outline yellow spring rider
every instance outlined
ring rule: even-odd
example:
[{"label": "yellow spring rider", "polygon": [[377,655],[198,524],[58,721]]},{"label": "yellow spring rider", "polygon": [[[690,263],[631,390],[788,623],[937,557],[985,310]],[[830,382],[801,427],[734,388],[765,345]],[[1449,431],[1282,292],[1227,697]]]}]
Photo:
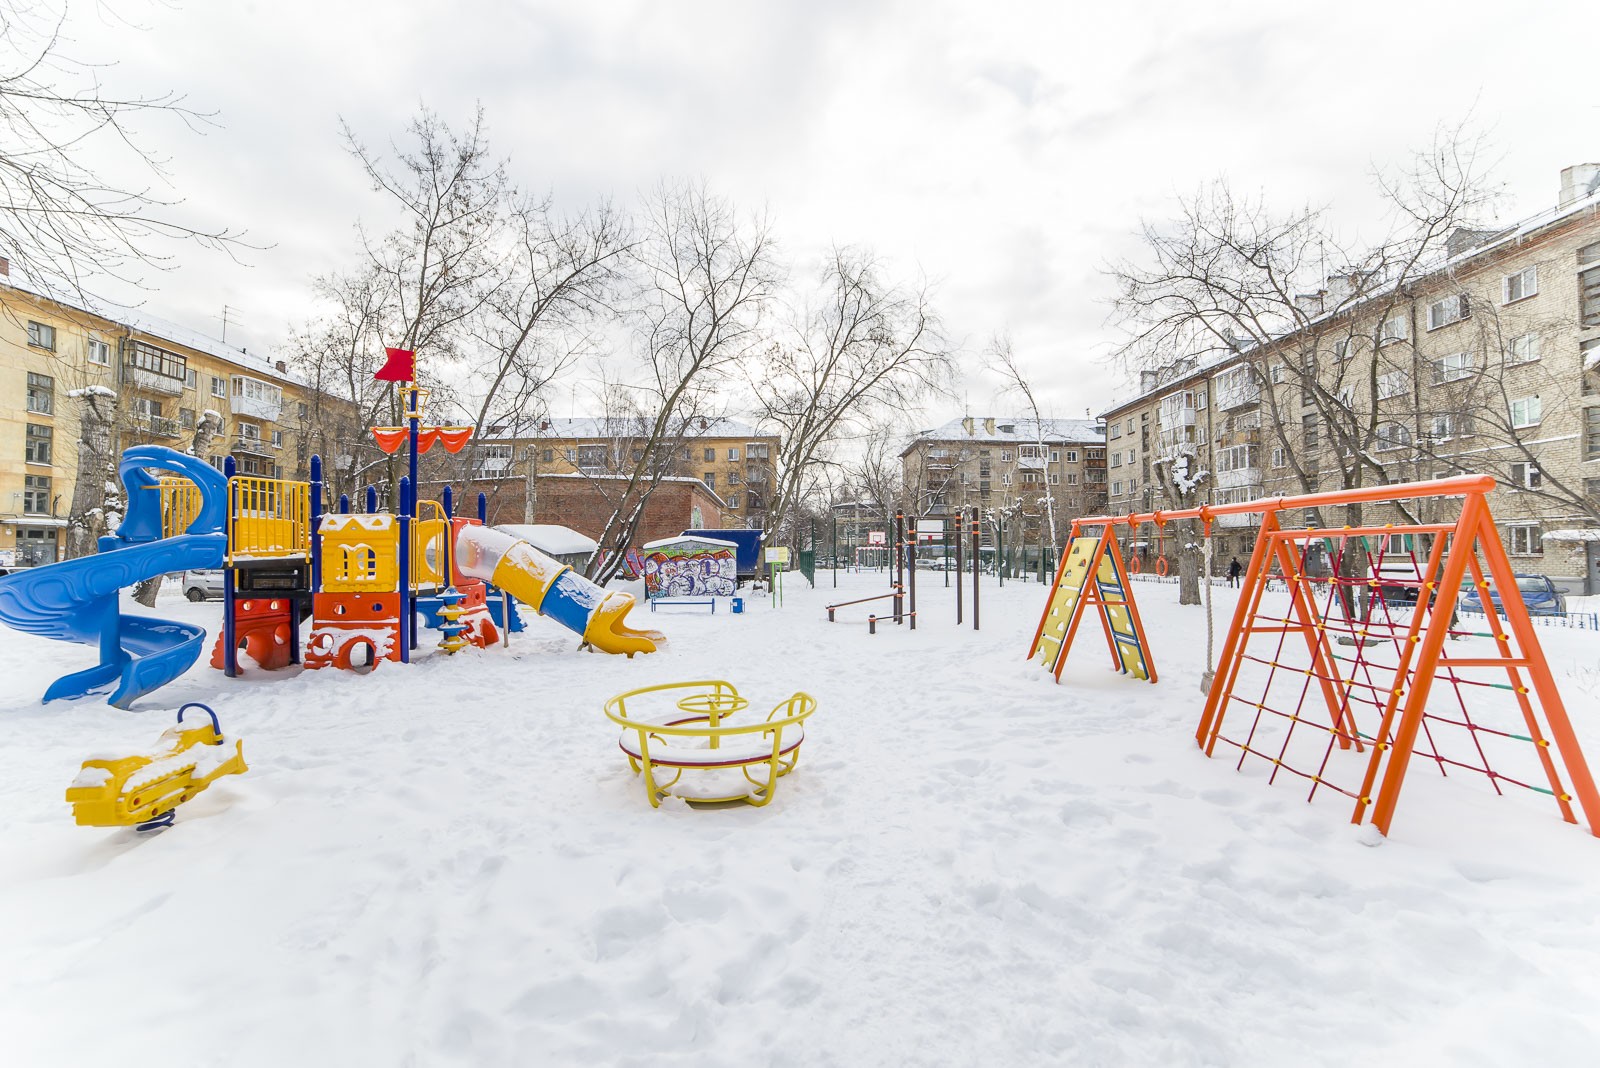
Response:
[{"label": "yellow spring rider", "polygon": [[[726,719],[750,706],[731,684],[720,679],[663,684],[630,691],[612,698],[604,704],[606,716],[623,728],[619,744],[635,773],[642,773],[650,803],[657,808],[667,796],[678,796],[691,803],[745,802],[762,807],[772,800],[778,779],[794,769],[804,737],[803,722],[816,710],[816,698],[799,691],[778,704],[762,721],[730,723]],[[662,769],[671,769],[671,779],[662,780]],[[662,696],[678,698],[663,707]],[[696,773],[683,780],[686,769]]]},{"label": "yellow spring rider", "polygon": [[[191,702],[178,709],[176,726],[167,729],[159,739],[161,747],[149,753],[117,758],[94,757],[84,761],[81,770],[65,794],[79,826],[133,826],[144,832],[172,825],[176,806],[193,798],[221,776],[246,772],[240,739],[228,740],[221,731],[216,714],[207,705]],[[209,715],[209,722],[188,729],[183,726],[184,712],[197,708]]]}]

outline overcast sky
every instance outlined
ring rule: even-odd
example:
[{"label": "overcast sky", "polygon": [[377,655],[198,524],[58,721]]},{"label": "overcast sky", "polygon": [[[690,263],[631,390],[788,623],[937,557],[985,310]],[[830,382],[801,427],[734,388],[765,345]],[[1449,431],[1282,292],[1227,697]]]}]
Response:
[{"label": "overcast sky", "polygon": [[[627,201],[662,175],[701,176],[743,205],[768,208],[790,258],[799,264],[830,241],[872,246],[906,274],[932,277],[950,330],[975,358],[989,334],[1007,328],[1058,417],[1098,410],[1124,389],[1105,357],[1116,335],[1107,320],[1105,262],[1134,252],[1139,220],[1169,215],[1173,198],[1218,175],[1285,205],[1332,202],[1352,227],[1372,220],[1368,174],[1429,143],[1436,127],[1470,118],[1501,155],[1505,220],[1553,206],[1561,167],[1600,158],[1600,92],[1593,55],[1592,9],[1571,0],[1516,5],[1408,2],[958,3],[941,0],[841,0],[710,2],[571,0],[175,2],[116,1],[143,29],[107,24],[89,0],[77,0],[69,30],[75,55],[116,64],[102,75],[115,89],[182,92],[197,109],[217,112],[219,127],[197,137],[177,125],[149,125],[145,139],[167,156],[191,220],[243,228],[271,249],[249,254],[247,267],[192,248],[144,300],[149,311],[216,334],[224,303],[235,310],[228,340],[270,350],[309,312],[309,278],[352,262],[355,220],[388,221],[337,138],[341,116],[371,145],[398,134],[422,102],[458,124],[482,101],[496,150],[508,154],[518,178],[575,205],[606,193]],[[974,369],[965,390],[974,412],[993,405],[993,382]],[[959,412],[959,400],[927,413],[929,423]]]}]

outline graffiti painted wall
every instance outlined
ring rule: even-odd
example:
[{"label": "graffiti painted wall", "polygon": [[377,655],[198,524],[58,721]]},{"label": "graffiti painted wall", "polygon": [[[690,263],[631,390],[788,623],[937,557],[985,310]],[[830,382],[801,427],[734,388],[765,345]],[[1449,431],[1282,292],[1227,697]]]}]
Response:
[{"label": "graffiti painted wall", "polygon": [[642,554],[643,573],[647,598],[693,596],[734,596],[736,589],[736,553],[734,547],[709,544],[700,539],[683,539],[678,541],[646,545]]}]

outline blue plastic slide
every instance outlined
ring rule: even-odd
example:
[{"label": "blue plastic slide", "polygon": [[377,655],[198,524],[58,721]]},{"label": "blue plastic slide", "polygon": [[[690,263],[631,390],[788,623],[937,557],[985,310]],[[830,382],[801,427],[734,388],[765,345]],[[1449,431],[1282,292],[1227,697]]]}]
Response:
[{"label": "blue plastic slide", "polygon": [[[182,675],[200,655],[205,636],[204,627],[119,612],[120,589],[169,572],[220,567],[226,554],[227,479],[203,460],[159,446],[136,446],[125,451],[117,471],[127,491],[128,508],[115,535],[101,537],[98,554],[25,570],[0,577],[0,621],[19,631],[98,647],[100,661],[96,666],[58,678],[44,694],[43,701],[82,697],[117,684],[107,701],[122,708]],[[202,492],[202,509],[183,534],[163,539],[159,479],[146,468],[176,472],[194,482]]]}]

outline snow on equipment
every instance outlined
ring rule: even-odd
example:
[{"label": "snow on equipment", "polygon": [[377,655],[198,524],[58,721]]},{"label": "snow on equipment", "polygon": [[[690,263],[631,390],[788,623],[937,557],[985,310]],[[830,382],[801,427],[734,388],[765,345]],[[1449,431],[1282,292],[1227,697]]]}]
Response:
[{"label": "snow on equipment", "polygon": [[[745,802],[758,807],[771,803],[779,778],[794,770],[805,735],[803,723],[816,709],[816,699],[800,691],[781,702],[763,719],[730,724],[728,718],[750,707],[732,684],[718,679],[655,685],[627,692],[609,699],[604,706],[607,717],[623,728],[619,744],[635,774],[642,774],[651,806],[657,808],[666,797],[675,796],[693,803]],[[671,778],[663,780],[663,768],[671,772]]]},{"label": "snow on equipment", "polygon": [[[242,741],[223,736],[215,712],[205,705],[192,702],[179,707],[176,726],[167,729],[160,737],[158,750],[124,757],[94,757],[87,759],[65,795],[79,826],[134,826],[142,832],[172,825],[177,806],[193,798],[222,776],[248,771],[242,755]],[[184,713],[190,709],[204,711],[210,720],[194,727],[183,727]]]}]

